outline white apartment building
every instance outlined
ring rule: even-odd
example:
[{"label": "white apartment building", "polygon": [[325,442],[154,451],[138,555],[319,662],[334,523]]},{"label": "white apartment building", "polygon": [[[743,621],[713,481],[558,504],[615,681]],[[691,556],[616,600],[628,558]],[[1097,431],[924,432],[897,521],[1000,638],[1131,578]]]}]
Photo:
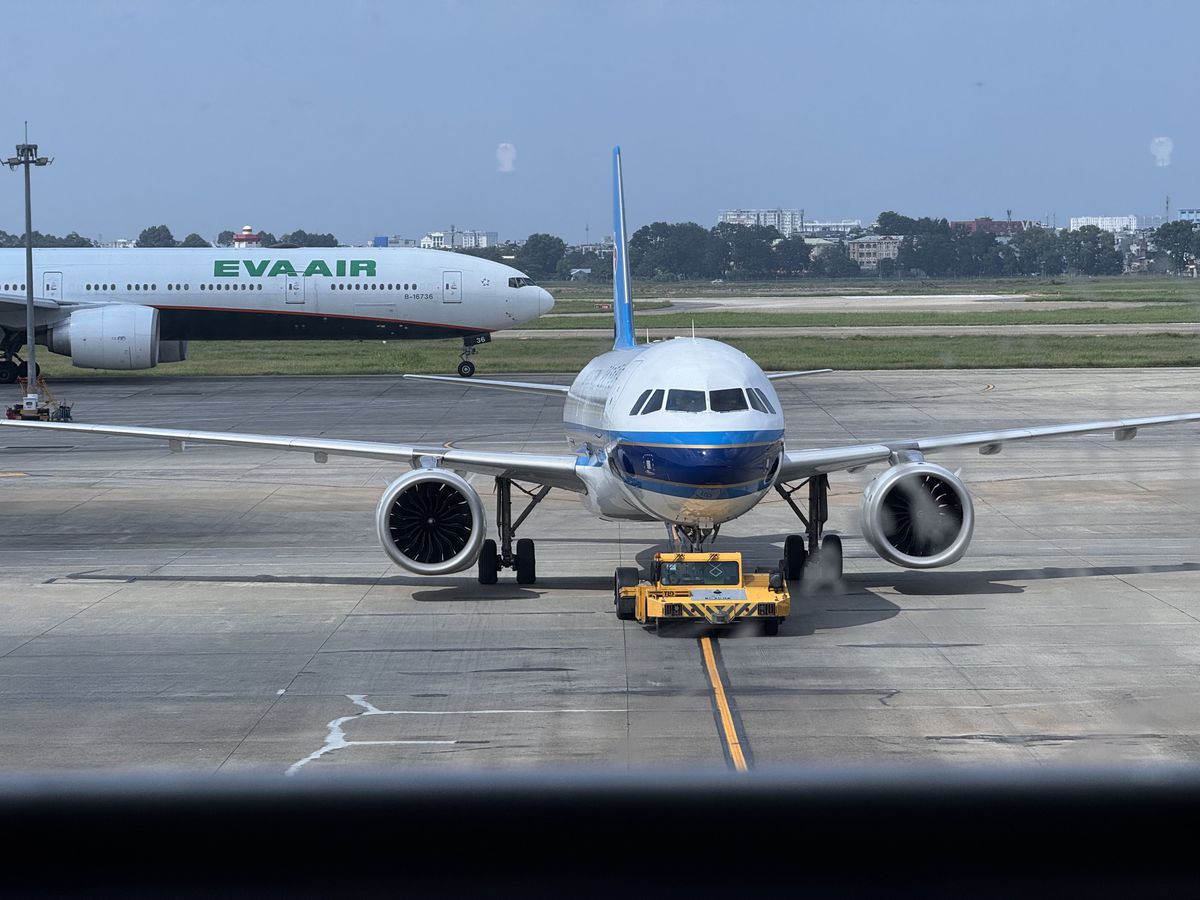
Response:
[{"label": "white apartment building", "polygon": [[476,249],[488,247],[494,247],[498,245],[498,232],[490,231],[467,230],[465,231],[453,230],[449,233],[440,231],[429,232],[420,240],[419,247],[427,249]]},{"label": "white apartment building", "polygon": [[1200,209],[1194,208],[1190,209],[1180,209],[1178,212],[1178,218],[1181,220],[1196,223],[1200,223]]},{"label": "white apartment building", "polygon": [[777,209],[735,209],[719,211],[719,223],[752,226],[773,226],[786,238],[801,230],[804,214],[802,210],[775,208]]},{"label": "white apartment building", "polygon": [[1071,217],[1069,228],[1073,231],[1085,226],[1094,226],[1111,233],[1132,232],[1137,231],[1141,225],[1139,217],[1135,215],[1125,216],[1097,216]]}]

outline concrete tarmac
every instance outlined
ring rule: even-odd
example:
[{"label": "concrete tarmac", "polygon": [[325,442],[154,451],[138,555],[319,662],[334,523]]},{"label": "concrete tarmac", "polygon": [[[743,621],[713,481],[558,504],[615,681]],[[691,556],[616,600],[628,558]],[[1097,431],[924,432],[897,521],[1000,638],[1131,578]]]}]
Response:
[{"label": "concrete tarmac", "polygon": [[[599,522],[572,495],[554,492],[520,530],[537,541],[539,583],[480,587],[472,575],[418,578],[392,566],[373,535],[373,506],[399,467],[362,459],[314,464],[308,455],[206,447],[172,455],[163,444],[129,439],[0,430],[0,508],[6,539],[0,549],[0,769],[7,773],[95,769],[292,773],[302,779],[350,769],[439,767],[727,767],[732,759],[698,632],[680,628],[661,635],[613,616],[612,568],[642,562],[664,541],[662,526]],[[936,459],[962,471],[976,498],[976,538],[965,560],[943,571],[903,571],[878,560],[861,539],[856,513],[863,486],[875,471],[833,477],[830,527],[845,536],[846,574],[841,590],[801,595],[777,638],[742,630],[717,636],[717,670],[748,765],[761,769],[815,763],[911,762],[969,764],[1200,761],[1200,490],[1197,486],[1198,429],[1178,426],[1144,431],[1131,443],[1096,435],[1012,446],[996,457],[963,450]],[[85,421],[545,450],[560,448],[561,402],[548,398],[375,378],[92,379],[55,384]],[[848,372],[778,384],[794,447],[1022,425],[1200,410],[1200,385],[1194,370]],[[796,519],[774,496],[723,531],[721,546],[745,550],[753,564],[773,564]],[[475,479],[490,509],[491,484]]]}]

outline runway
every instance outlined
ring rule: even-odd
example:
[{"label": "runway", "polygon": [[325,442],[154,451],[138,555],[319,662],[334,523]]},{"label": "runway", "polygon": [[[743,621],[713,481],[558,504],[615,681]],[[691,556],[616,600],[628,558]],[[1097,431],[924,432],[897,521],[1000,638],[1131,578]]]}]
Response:
[{"label": "runway", "polygon": [[[1136,323],[1094,324],[985,325],[833,326],[749,326],[699,327],[694,330],[697,337],[724,339],[743,337],[816,337],[835,338],[861,336],[888,337],[904,336],[943,337],[982,335],[1016,338],[1035,335],[1086,336],[1153,334],[1171,333],[1182,334],[1200,334],[1200,323]],[[610,336],[612,329],[516,329],[494,333],[493,339],[518,339],[575,337],[594,338]],[[675,325],[667,328],[647,326],[639,330],[640,335],[650,334],[652,339],[661,339],[666,336],[689,335],[693,332],[686,326]]]},{"label": "runway", "polygon": [[[612,615],[613,567],[644,562],[665,537],[661,526],[606,523],[589,518],[572,495],[553,491],[520,531],[537,542],[539,583],[480,587],[471,575],[422,579],[391,566],[372,533],[374,505],[399,468],[371,461],[209,447],[172,455],[164,445],[131,439],[0,432],[0,507],[6,538],[0,550],[0,769],[6,773],[97,769],[291,773],[298,779],[362,769],[557,767],[737,768],[764,769],[819,763],[1023,764],[1200,760],[1200,489],[1197,485],[1198,429],[1187,426],[1146,430],[1130,443],[1096,435],[1011,446],[992,458],[965,451],[936,458],[965,477],[976,498],[976,536],[966,559],[944,571],[904,572],[877,560],[861,539],[856,515],[862,487],[877,470],[833,477],[830,526],[846,538],[846,576],[842,592],[802,595],[778,637],[719,633],[707,655],[702,633],[678,629],[661,636]],[[560,400],[366,376],[362,378],[101,378],[54,384],[86,421],[546,450],[560,448]],[[793,448],[1021,425],[1200,410],[1200,386],[1194,369],[847,372],[779,384]],[[724,529],[721,544],[772,565],[796,519],[775,498]],[[492,485],[475,478],[490,513]]]}]

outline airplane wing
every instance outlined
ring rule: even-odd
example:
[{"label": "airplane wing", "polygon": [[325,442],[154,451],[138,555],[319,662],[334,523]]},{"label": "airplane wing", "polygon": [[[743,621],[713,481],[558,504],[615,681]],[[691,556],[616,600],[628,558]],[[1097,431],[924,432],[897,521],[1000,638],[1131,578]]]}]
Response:
[{"label": "airplane wing", "polygon": [[830,367],[821,369],[798,371],[790,371],[774,373],[768,373],[767,378],[772,381],[787,379],[809,375],[829,373],[833,371]]},{"label": "airplane wing", "polygon": [[187,443],[206,443],[310,453],[318,463],[333,455],[350,456],[408,463],[417,468],[426,460],[449,469],[552,486],[580,493],[586,489],[575,470],[577,459],[574,454],[541,454],[472,450],[449,447],[422,447],[379,442],[225,432],[194,431],[182,429],[8,420],[0,419],[0,426],[17,427],[164,440],[169,441],[172,451],[182,451]]},{"label": "airplane wing", "polygon": [[999,452],[1006,443],[1060,436],[1112,431],[1115,440],[1122,441],[1135,438],[1138,428],[1200,421],[1200,413],[1186,414],[987,431],[889,441],[843,447],[786,451],[779,475],[779,481],[789,481],[841,470],[856,470],[869,464],[888,460],[893,453],[909,450],[927,454],[950,449],[977,447],[982,455],[992,455]]},{"label": "airplane wing", "polygon": [[[0,304],[26,306],[27,302],[25,294],[7,293],[0,292]],[[36,308],[47,309],[57,309],[61,308],[61,304],[56,301],[44,298],[34,297],[34,304]]]},{"label": "airplane wing", "polygon": [[409,379],[450,383],[465,387],[480,387],[559,397],[566,396],[569,390],[569,386],[552,384],[521,382],[514,382],[472,378],[468,380],[454,376],[416,375],[405,374],[404,378]]}]

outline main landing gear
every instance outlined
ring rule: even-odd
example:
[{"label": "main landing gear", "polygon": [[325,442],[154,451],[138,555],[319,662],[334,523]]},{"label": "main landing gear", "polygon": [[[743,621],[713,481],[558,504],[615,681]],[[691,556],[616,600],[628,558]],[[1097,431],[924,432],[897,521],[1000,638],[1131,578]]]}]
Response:
[{"label": "main landing gear", "polygon": [[[514,535],[533,509],[551,489],[547,484],[534,491],[515,484],[510,478],[497,477],[495,481],[497,498],[497,526],[500,543],[490,539],[485,540],[478,561],[478,580],[480,584],[496,584],[500,568],[515,569],[517,584],[532,584],[536,582],[536,563],[534,542],[530,539],[516,539],[514,552]],[[512,518],[512,490],[514,486],[530,498],[530,502],[514,522]]]},{"label": "main landing gear", "polygon": [[[810,477],[794,487],[776,484],[775,489],[791,507],[806,529],[806,535],[796,534],[787,536],[784,546],[784,564],[787,580],[800,581],[817,586],[835,584],[841,580],[843,572],[843,553],[840,536],[833,534],[824,534],[824,525],[828,518],[827,501],[829,481],[827,475],[822,474]],[[806,487],[808,491],[807,516],[791,495]]]},{"label": "main landing gear", "polygon": [[5,331],[0,336],[0,385],[15,384],[19,379],[28,378],[28,363],[17,356],[17,352],[25,342],[25,332]]}]

